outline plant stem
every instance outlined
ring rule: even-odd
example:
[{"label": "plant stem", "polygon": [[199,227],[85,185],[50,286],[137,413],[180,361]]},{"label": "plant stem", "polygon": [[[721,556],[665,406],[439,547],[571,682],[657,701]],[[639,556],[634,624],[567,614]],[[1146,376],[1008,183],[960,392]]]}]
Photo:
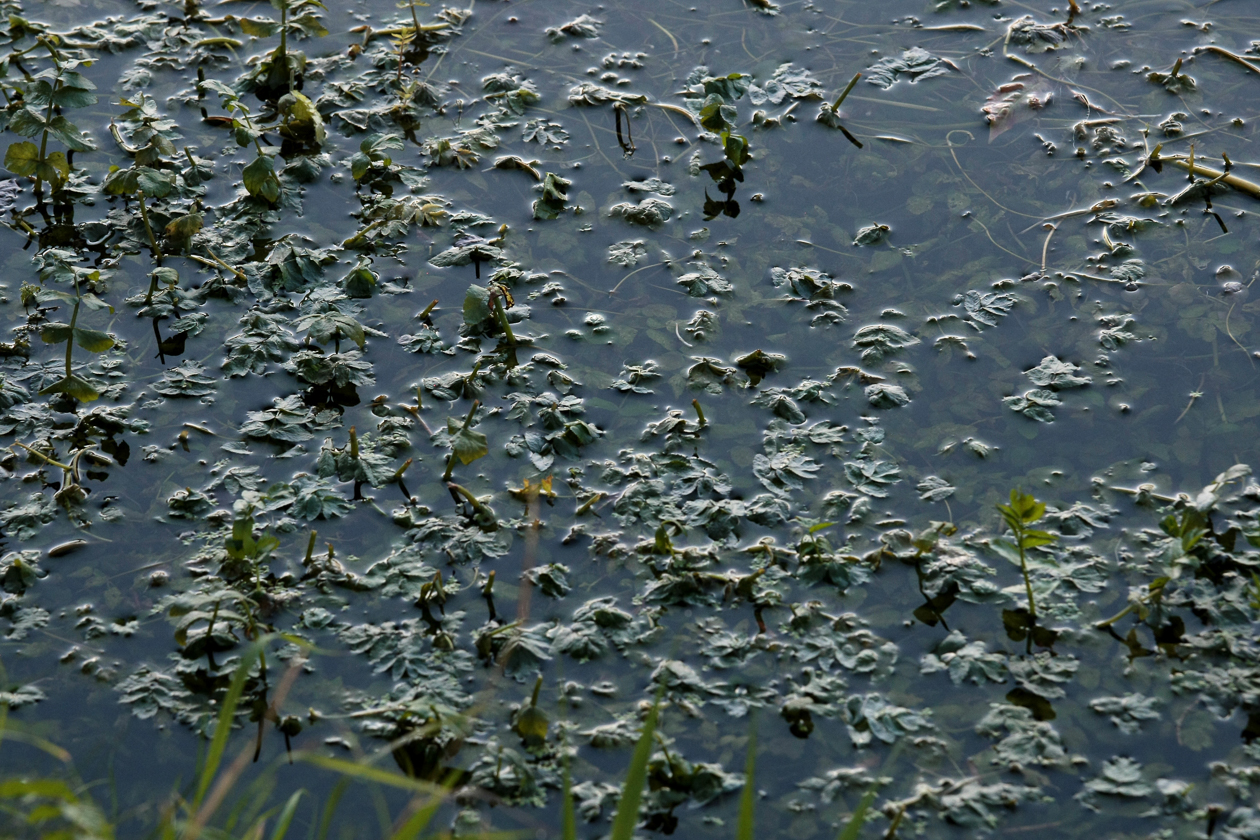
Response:
[{"label": "plant stem", "polygon": [[1136,608],[1135,604],[1130,603],[1122,610],[1108,619],[1095,623],[1094,627],[1097,629],[1106,629],[1122,619],[1127,615],[1133,612]]},{"label": "plant stem", "polygon": [[[151,282],[145,298],[144,304],[146,307],[152,304],[153,295],[157,288],[157,283],[156,274],[151,274]],[[155,331],[156,329],[156,320],[155,322]]]},{"label": "plant stem", "polygon": [[[51,121],[55,98],[55,94],[60,85],[60,80],[57,80],[54,85],[54,96],[50,97],[45,116],[45,125],[49,124]],[[46,149],[49,132],[46,128],[42,135],[39,156],[39,162],[42,163],[46,161]],[[35,193],[41,193],[41,187],[42,179],[36,174]]]},{"label": "plant stem", "polygon": [[342,248],[354,247],[365,238],[367,234],[379,227],[386,222],[383,218],[370,223],[362,230],[357,232],[353,235],[342,242]]},{"label": "plant stem", "polygon": [[158,245],[148,216],[146,204],[146,197],[142,189],[137,192],[142,220],[148,236],[150,246],[156,262],[161,266],[163,255]]},{"label": "plant stem", "polygon": [[833,112],[837,111],[838,109],[860,79],[862,75],[860,72],[854,75],[845,88],[830,107]]},{"label": "plant stem", "polygon": [[1237,176],[1208,167],[1183,157],[1158,157],[1157,160],[1171,163],[1178,167],[1206,177],[1210,179],[1217,179],[1226,184],[1255,198],[1260,198],[1260,185]]},{"label": "plant stem", "polygon": [[704,413],[697,399],[692,399],[692,405],[695,410],[699,420],[699,424],[701,428],[706,427],[708,424]]},{"label": "plant stem", "polygon": [[50,465],[60,468],[64,471],[69,471],[72,469],[70,465],[63,464],[47,456],[35,449],[20,442],[15,441],[15,445],[17,445]]},{"label": "plant stem", "polygon": [[1036,621],[1037,615],[1033,591],[1027,565],[1025,550],[1023,543],[1023,528],[1015,529],[1016,545],[1019,552],[1021,569],[1024,579],[1029,606],[1029,613],[1033,621]]},{"label": "plant stem", "polygon": [[447,486],[452,493],[463,497],[474,509],[477,514],[487,519],[493,519],[493,515],[492,511],[479,501],[471,491],[461,485],[452,482],[448,482]]},{"label": "plant stem", "polygon": [[232,273],[239,281],[246,282],[248,278],[243,272],[228,265],[207,248],[206,251],[210,256],[210,260],[196,255],[188,254],[188,258],[208,266],[221,268]]},{"label": "plant stem", "polygon": [[109,129],[117,144],[122,150],[128,154],[133,156],[139,152],[140,148],[132,147],[125,142],[117,125],[111,120]]},{"label": "plant stem", "polygon": [[510,346],[516,346],[517,342],[506,315],[506,313],[501,304],[501,294],[493,292],[491,294],[492,304],[501,327],[504,331]]},{"label": "plant stem", "polygon": [[70,321],[70,335],[67,341],[67,347],[65,357],[65,373],[67,378],[71,377],[72,363],[72,351],[74,343],[74,332],[79,312],[81,299],[76,298]]},{"label": "plant stem", "polygon": [[596,492],[595,494],[575,510],[575,516],[581,516],[589,512],[594,505],[604,498],[605,494],[602,492]]},{"label": "plant stem", "polygon": [[421,30],[421,25],[418,20],[416,12],[414,0],[412,0],[409,4],[411,14],[415,28],[415,36],[419,37]]},{"label": "plant stem", "polygon": [[[286,78],[288,74],[287,49],[287,12],[288,0],[281,0],[280,6],[281,16],[280,45],[279,51],[281,60],[284,64],[284,68],[286,72]],[[290,90],[293,82],[290,78]]]}]

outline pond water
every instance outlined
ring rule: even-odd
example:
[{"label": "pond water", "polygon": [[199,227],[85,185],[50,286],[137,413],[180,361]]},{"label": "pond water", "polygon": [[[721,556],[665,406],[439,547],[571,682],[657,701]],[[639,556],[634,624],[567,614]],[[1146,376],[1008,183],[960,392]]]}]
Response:
[{"label": "pond water", "polygon": [[[78,818],[78,836],[138,836],[164,826],[184,836],[271,836],[291,801],[294,837],[388,837],[414,813],[424,783],[451,789],[426,831],[561,833],[568,778],[581,837],[607,836],[644,720],[659,706],[638,833],[732,837],[750,766],[757,837],[832,837],[874,790],[863,837],[1260,837],[1251,784],[1260,777],[1259,486],[1248,467],[1259,456],[1256,121],[1260,119],[1260,14],[1240,1],[696,0],[594,5],[571,2],[388,3],[0,2],[9,23],[0,57],[6,175],[0,176],[0,356],[1,710],[6,833],[33,837]],[[60,793],[13,786],[36,777],[66,782]]]}]

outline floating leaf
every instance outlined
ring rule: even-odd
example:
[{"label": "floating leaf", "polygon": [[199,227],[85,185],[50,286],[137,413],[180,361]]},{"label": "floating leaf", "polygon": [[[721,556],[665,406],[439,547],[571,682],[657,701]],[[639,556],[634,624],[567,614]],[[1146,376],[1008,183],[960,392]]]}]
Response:
[{"label": "floating leaf", "polygon": [[543,195],[532,204],[534,219],[547,220],[558,218],[564,211],[568,200],[567,188],[571,185],[571,181],[549,172],[540,186],[538,187]]},{"label": "floating leaf", "polygon": [[950,61],[931,54],[919,47],[914,47],[904,51],[901,56],[887,56],[862,72],[869,83],[884,89],[889,88],[900,79],[904,78],[911,83],[944,75],[957,69]]},{"label": "floating leaf", "polygon": [[643,240],[624,240],[609,246],[607,261],[628,268],[636,265],[648,254]]},{"label": "floating leaf", "polygon": [[1154,792],[1154,788],[1143,780],[1140,763],[1128,757],[1118,756],[1103,763],[1099,776],[1086,782],[1084,787],[1090,793],[1132,798],[1143,798]]},{"label": "floating leaf", "polygon": [[869,403],[876,408],[884,409],[901,407],[907,405],[911,400],[904,388],[888,383],[874,383],[864,388],[864,393]]},{"label": "floating leaf", "polygon": [[1056,390],[1060,390],[1086,386],[1092,382],[1092,378],[1087,375],[1083,376],[1079,375],[1080,367],[1070,363],[1059,360],[1056,356],[1051,355],[1046,357],[1035,367],[1024,372],[1035,385]]},{"label": "floating leaf", "polygon": [[1053,392],[1043,389],[1035,389],[1018,396],[1010,396],[1003,398],[1003,404],[1012,410],[1038,422],[1048,423],[1054,421],[1054,415],[1049,409],[1063,403]]},{"label": "floating leaf", "polygon": [[1094,698],[1089,703],[1090,708],[1100,714],[1108,715],[1113,723],[1125,734],[1135,734],[1139,731],[1142,721],[1161,719],[1161,715],[1155,708],[1159,701],[1153,697],[1148,697],[1140,693],[1131,693],[1123,696]]},{"label": "floating leaf", "polygon": [[1025,15],[1011,22],[1007,29],[1007,42],[1023,47],[1027,53],[1039,53],[1054,50],[1064,45],[1071,34],[1079,30],[1062,22],[1047,24],[1038,23],[1031,15]]},{"label": "floating leaf", "polygon": [[603,21],[584,14],[558,27],[545,29],[546,34],[554,41],[562,41],[567,36],[590,39],[599,37]]},{"label": "floating leaf", "polygon": [[876,362],[905,348],[920,343],[920,340],[899,327],[886,324],[875,324],[862,327],[855,332],[852,347],[861,350],[862,361],[868,363]]},{"label": "floating leaf", "polygon": [[748,86],[748,96],[752,103],[759,106],[768,102],[773,105],[781,105],[786,98],[796,99],[821,97],[823,89],[822,84],[808,70],[797,67],[791,63],[784,63],[777,68],[763,86],[753,83]]},{"label": "floating leaf", "polygon": [[637,204],[621,203],[614,205],[609,209],[609,216],[620,217],[633,224],[640,225],[655,229],[663,225],[672,216],[673,208],[669,203],[657,198],[650,197],[642,200]]},{"label": "floating leaf", "polygon": [[956,488],[948,482],[938,476],[930,475],[921,480],[916,487],[922,500],[934,502],[943,500],[956,493]]},{"label": "floating leaf", "polygon": [[967,324],[978,331],[982,331],[986,327],[996,326],[999,320],[1008,314],[1017,301],[1014,296],[1008,293],[987,293],[974,290],[970,290],[956,297],[952,303],[956,306],[961,305],[966,313],[964,319]]},{"label": "floating leaf", "polygon": [[768,375],[778,370],[787,359],[782,354],[766,353],[760,349],[735,360],[737,366],[744,370],[749,377],[751,386],[755,387]]},{"label": "floating leaf", "polygon": [[859,229],[853,242],[854,246],[874,245],[884,241],[890,231],[890,227],[885,224],[874,224]]}]

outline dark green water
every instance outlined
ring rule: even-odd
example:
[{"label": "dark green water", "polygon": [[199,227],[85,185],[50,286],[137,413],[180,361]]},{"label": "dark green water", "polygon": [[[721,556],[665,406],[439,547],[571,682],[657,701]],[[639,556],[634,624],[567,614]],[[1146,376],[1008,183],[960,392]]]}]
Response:
[{"label": "dark green water", "polygon": [[[310,831],[336,777],[288,754],[336,756],[456,786],[438,821],[462,832],[521,829],[559,837],[562,766],[570,762],[583,837],[605,836],[643,714],[663,685],[662,728],[639,832],[732,837],[749,735],[756,730],[757,836],[831,837],[872,784],[880,794],[865,836],[1260,837],[1249,783],[1260,771],[1260,652],[1252,639],[1260,598],[1260,488],[1244,469],[1202,496],[1219,473],[1257,460],[1256,121],[1260,116],[1260,19],[1246,2],[1039,3],[823,0],[764,9],[736,0],[694,4],[475,3],[466,10],[416,7],[428,35],[406,44],[373,30],[414,31],[409,9],[361,1],[291,27],[292,73],[258,71],[280,41],[268,4],[7,4],[5,147],[3,283],[0,650],[11,729],[64,747],[68,762],[5,739],[3,774],[42,773],[82,782],[125,837],[151,829],[174,788],[186,794],[240,658],[266,633],[266,670],[252,664],[227,756],[262,748],[213,824],[242,837],[256,812],[306,788],[294,831]],[[1039,523],[1055,540],[1029,555],[1038,621],[1030,644],[1026,580],[991,544],[1005,530],[996,508],[1017,486],[1050,506]],[[338,807],[330,837],[385,834],[406,796],[357,784]],[[59,112],[96,146],[56,161],[75,131],[43,129]],[[519,723],[539,677],[545,738]],[[80,303],[68,386],[65,343],[77,295]],[[249,111],[236,120],[203,74]],[[300,80],[284,130],[276,100]],[[856,72],[864,74],[837,111],[828,110]],[[149,144],[134,104],[164,139]]]}]

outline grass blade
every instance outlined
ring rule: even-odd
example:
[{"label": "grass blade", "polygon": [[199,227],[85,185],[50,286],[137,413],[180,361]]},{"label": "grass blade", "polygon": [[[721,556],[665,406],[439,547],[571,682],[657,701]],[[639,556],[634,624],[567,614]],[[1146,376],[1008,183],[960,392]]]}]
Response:
[{"label": "grass blade", "polygon": [[71,764],[71,755],[67,750],[41,737],[16,728],[7,721],[8,706],[0,704],[0,744],[6,739],[11,741],[23,743],[36,748],[67,765]]},{"label": "grass blade", "polygon": [[209,750],[204,764],[198,776],[196,792],[191,810],[194,814],[198,812],[208,789],[216,774],[231,733],[233,718],[242,693],[244,685],[254,661],[260,654],[269,637],[263,637],[249,647],[237,668],[217,718],[214,732]]},{"label": "grass blade", "polygon": [[297,806],[301,798],[305,791],[299,788],[287,801],[281,813],[271,836],[271,840],[284,840],[295,814]]},{"label": "grass blade", "polygon": [[429,823],[442,802],[441,798],[431,798],[421,804],[417,809],[391,836],[391,840],[415,840]]},{"label": "grass blade", "polygon": [[837,840],[857,840],[869,809],[877,795],[877,789],[873,786],[863,796],[849,821],[840,831]]},{"label": "grass blade", "polygon": [[736,836],[736,840],[754,840],[754,806],[755,802],[754,779],[754,772],[756,748],[756,739],[755,730],[751,730],[750,735],[746,760],[744,789],[741,795],[738,817]]},{"label": "grass blade", "polygon": [[414,779],[376,767],[311,753],[295,753],[294,758],[338,773],[343,776],[366,782],[373,782],[441,798],[446,791],[440,786]]},{"label": "grass blade", "polygon": [[329,832],[334,814],[341,798],[349,785],[349,780],[344,776],[339,778],[325,802],[318,827],[313,825],[307,840],[326,840]]},{"label": "grass blade", "polygon": [[641,736],[636,745],[613,823],[610,840],[632,840],[638,820],[639,808],[647,778],[647,766],[652,752],[654,735],[660,708],[660,699],[659,694],[645,721]]},{"label": "grass blade", "polygon": [[572,791],[572,782],[570,768],[570,759],[566,757],[564,764],[562,810],[562,840],[577,840],[577,833],[575,807]]}]

